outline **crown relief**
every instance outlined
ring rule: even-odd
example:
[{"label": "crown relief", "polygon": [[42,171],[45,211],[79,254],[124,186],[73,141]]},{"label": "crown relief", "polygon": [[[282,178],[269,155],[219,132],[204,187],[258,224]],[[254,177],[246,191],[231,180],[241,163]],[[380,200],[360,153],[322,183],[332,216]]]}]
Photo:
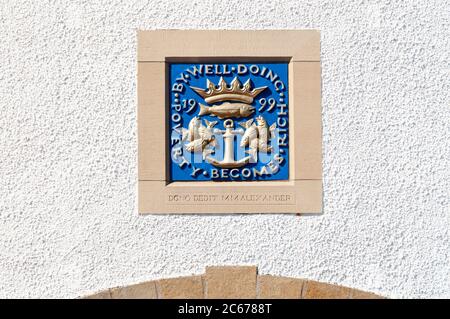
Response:
[{"label": "crown relief", "polygon": [[252,84],[250,78],[242,85],[237,76],[231,82],[229,86],[222,76],[219,81],[217,86],[208,79],[206,83],[207,88],[205,89],[190,86],[192,90],[202,97],[205,101],[205,102],[210,104],[218,102],[229,101],[243,102],[244,103],[251,104],[256,96],[266,89],[268,87],[266,86],[252,89]]}]

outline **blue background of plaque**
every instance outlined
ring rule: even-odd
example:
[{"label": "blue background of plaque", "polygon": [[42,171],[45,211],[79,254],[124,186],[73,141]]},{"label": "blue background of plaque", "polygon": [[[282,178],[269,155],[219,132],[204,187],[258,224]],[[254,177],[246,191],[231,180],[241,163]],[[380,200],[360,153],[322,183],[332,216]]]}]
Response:
[{"label": "blue background of plaque", "polygon": [[[284,99],[282,103],[286,104],[285,113],[289,112],[288,81],[288,63],[205,63],[194,64],[170,63],[169,68],[170,80],[168,84],[169,100],[169,137],[174,137],[180,135],[172,131],[173,121],[171,120],[174,113],[180,114],[182,118],[182,127],[187,128],[190,121],[193,117],[198,115],[200,108],[198,103],[211,106],[188,86],[206,89],[206,79],[211,80],[216,86],[222,75],[228,85],[237,75],[242,84],[250,78],[252,82],[252,88],[264,86],[268,87],[256,97],[251,105],[255,106],[255,112],[248,118],[234,118],[234,129],[240,128],[239,123],[261,115],[267,120],[269,126],[277,121],[279,108],[275,107],[271,112],[267,112],[267,107],[259,112],[260,105],[258,101],[262,98],[274,98],[277,103],[281,103],[280,98]],[[178,164],[173,161],[170,155],[173,147],[170,139],[168,143],[170,160],[170,181],[232,181],[271,180],[287,180],[289,176],[289,165],[288,146],[280,148],[276,147],[275,139],[272,139],[271,144],[277,151],[267,154],[259,152],[257,163],[250,163],[238,169],[248,168],[253,171],[253,166],[259,170],[272,159],[274,154],[281,152],[284,161],[279,166],[279,170],[275,175],[256,176],[232,178],[211,178],[211,176],[197,173],[196,177],[191,176],[192,167],[186,167],[180,168]],[[264,66],[277,74],[286,87],[283,91],[276,92],[273,83],[268,79],[257,74],[247,73],[240,75],[233,71],[228,75],[204,74],[194,77],[190,73],[188,78],[189,84],[185,84],[185,89],[176,97],[171,87],[175,83],[184,83],[176,80],[182,73],[187,74],[186,69],[206,64],[218,65],[222,68],[226,64],[229,70],[233,67],[237,68],[237,65],[244,65],[248,68],[252,65],[257,65],[261,70]],[[193,166],[209,172],[211,168],[217,168],[202,159],[201,154],[193,154],[183,149],[183,154],[189,161],[194,162]],[[194,109],[188,114],[188,108],[178,112],[173,107],[176,98],[180,101],[194,99],[197,103]],[[205,115],[200,117],[203,126],[205,119],[209,121],[218,121],[214,128],[224,129],[223,120],[213,116]],[[235,142],[235,158],[239,159],[247,155],[239,146],[241,136],[237,135]],[[221,160],[223,156],[223,139],[218,138],[219,146],[211,157]],[[283,92],[284,96],[280,97],[279,92]],[[288,115],[283,117],[288,121]],[[289,145],[289,139],[286,144]]]}]

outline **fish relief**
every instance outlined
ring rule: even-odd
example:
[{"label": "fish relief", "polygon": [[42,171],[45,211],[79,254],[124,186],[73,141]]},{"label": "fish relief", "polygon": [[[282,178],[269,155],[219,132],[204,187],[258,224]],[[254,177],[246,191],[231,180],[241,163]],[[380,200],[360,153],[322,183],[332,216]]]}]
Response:
[{"label": "fish relief", "polygon": [[175,181],[230,181],[285,180],[289,179],[289,158],[288,137],[289,127],[288,104],[287,63],[227,64],[194,64],[173,63],[168,66],[170,71],[169,95],[169,124],[170,180]]}]

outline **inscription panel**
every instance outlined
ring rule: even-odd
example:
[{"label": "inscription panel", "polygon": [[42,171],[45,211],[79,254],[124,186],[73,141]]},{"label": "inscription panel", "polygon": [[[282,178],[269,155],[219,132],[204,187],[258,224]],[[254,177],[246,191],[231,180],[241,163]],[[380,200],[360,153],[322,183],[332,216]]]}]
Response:
[{"label": "inscription panel", "polygon": [[202,205],[206,204],[215,205],[268,205],[291,204],[295,204],[295,193],[274,193],[268,194],[248,193],[243,193],[171,193],[167,194],[166,199],[167,204],[177,205],[194,204]]}]

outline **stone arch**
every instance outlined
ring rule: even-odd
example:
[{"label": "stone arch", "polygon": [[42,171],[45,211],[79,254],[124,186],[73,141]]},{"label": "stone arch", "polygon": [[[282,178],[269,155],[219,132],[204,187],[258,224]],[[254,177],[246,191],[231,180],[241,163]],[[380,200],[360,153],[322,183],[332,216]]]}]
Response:
[{"label": "stone arch", "polygon": [[120,287],[111,288],[85,297],[87,299],[189,299],[216,298],[244,298],[251,299],[258,298],[275,299],[279,298],[300,299],[379,299],[384,297],[372,293],[337,285],[304,279],[258,274],[256,266],[216,266],[207,268],[205,274],[156,280]]}]

